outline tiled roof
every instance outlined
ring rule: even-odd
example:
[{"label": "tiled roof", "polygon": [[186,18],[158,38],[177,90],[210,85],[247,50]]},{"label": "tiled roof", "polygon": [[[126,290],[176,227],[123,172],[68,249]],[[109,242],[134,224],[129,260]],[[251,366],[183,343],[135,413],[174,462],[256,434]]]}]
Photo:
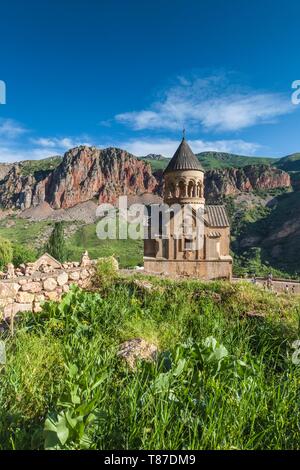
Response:
[{"label": "tiled roof", "polygon": [[206,205],[205,208],[205,218],[209,227],[227,227],[230,225],[229,222],[225,209],[225,207],[221,205]]},{"label": "tiled roof", "polygon": [[197,158],[192,151],[184,137],[174,155],[170,161],[164,172],[165,173],[178,170],[195,170],[204,171],[199,162]]}]

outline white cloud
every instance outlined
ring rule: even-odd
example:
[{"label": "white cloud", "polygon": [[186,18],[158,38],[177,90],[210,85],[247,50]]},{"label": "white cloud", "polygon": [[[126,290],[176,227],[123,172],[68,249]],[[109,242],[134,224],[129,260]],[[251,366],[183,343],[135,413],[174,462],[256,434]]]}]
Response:
[{"label": "white cloud", "polygon": [[82,145],[90,146],[91,145],[87,136],[83,135],[77,138],[69,137],[59,137],[20,138],[27,130],[12,120],[0,121],[0,162],[13,162],[25,160],[35,160],[44,158],[55,155],[61,155],[66,151],[77,146]]},{"label": "white cloud", "polygon": [[182,77],[178,79],[178,85],[172,87],[165,92],[161,100],[155,102],[147,109],[122,113],[115,116],[116,120],[131,127],[136,130],[151,129],[158,129],[177,130],[183,127],[196,130],[202,128],[207,131],[235,131],[258,124],[272,122],[278,117],[294,110],[289,97],[279,93],[260,92],[242,89],[237,85],[229,85],[225,76],[212,76],[203,79],[199,78],[189,80]]},{"label": "white cloud", "polygon": [[[199,153],[205,151],[213,151],[226,152],[247,155],[254,155],[261,147],[259,144],[242,140],[218,140],[214,141],[194,140],[189,140],[188,142],[194,153]],[[148,139],[132,140],[120,142],[118,146],[137,156],[145,156],[151,153],[163,155],[167,157],[172,157],[178,146],[178,140],[168,139],[152,139]]]},{"label": "white cloud", "polygon": [[47,137],[45,138],[43,137],[35,139],[31,139],[32,143],[39,146],[43,148],[57,149],[57,151],[67,150],[75,147],[81,145],[91,146],[92,144],[89,142],[85,142],[86,137],[75,139],[68,137],[61,138],[51,137]]},{"label": "white cloud", "polygon": [[0,137],[6,139],[14,138],[19,136],[23,134],[28,131],[22,126],[22,125],[11,119],[0,119]]},{"label": "white cloud", "polygon": [[19,161],[30,160],[36,160],[49,157],[54,155],[53,151],[48,148],[38,148],[28,149],[20,148],[13,146],[4,146],[0,145],[0,162],[7,163],[11,163]]},{"label": "white cloud", "polygon": [[[10,145],[0,144],[0,162],[12,162],[28,160],[36,160],[63,153],[65,151],[78,145],[90,145],[79,141],[64,139],[57,139],[59,142],[55,139],[41,138],[35,140],[35,145],[27,147],[13,144]],[[164,138],[160,139],[148,138],[143,139],[133,139],[125,141],[112,142],[108,142],[103,145],[98,145],[99,148],[104,148],[114,146],[121,148],[137,156],[145,156],[151,153],[160,154],[169,157],[173,156],[179,144],[178,140]],[[253,142],[248,142],[240,139],[234,140],[222,140],[208,141],[197,139],[193,140],[189,140],[189,144],[195,153],[199,153],[203,151],[216,151],[234,153],[245,155],[253,155],[262,147],[258,144]]]}]

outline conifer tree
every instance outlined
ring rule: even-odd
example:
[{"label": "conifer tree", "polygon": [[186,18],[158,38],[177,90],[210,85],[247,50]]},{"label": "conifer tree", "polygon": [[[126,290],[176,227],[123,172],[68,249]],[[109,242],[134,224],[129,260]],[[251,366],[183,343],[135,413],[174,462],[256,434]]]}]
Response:
[{"label": "conifer tree", "polygon": [[66,255],[64,232],[63,222],[56,222],[54,226],[54,228],[51,234],[47,245],[46,246],[46,251],[52,256],[56,259],[61,262],[65,261]]}]

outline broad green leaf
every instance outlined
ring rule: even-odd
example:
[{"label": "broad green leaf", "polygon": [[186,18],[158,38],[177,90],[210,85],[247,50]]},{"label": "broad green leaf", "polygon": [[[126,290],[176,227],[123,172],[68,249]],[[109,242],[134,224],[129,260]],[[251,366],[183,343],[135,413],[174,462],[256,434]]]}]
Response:
[{"label": "broad green leaf", "polygon": [[45,437],[44,446],[45,450],[58,450],[60,447],[60,443],[57,435],[56,432],[47,431],[44,433]]},{"label": "broad green leaf", "polygon": [[71,428],[73,429],[75,428],[77,423],[77,419],[71,416],[71,413],[69,409],[65,414],[66,419]]},{"label": "broad green leaf", "polygon": [[56,424],[52,417],[48,417],[45,422],[44,429],[44,431],[51,431],[56,433],[56,428],[57,422]]},{"label": "broad green leaf", "polygon": [[215,349],[214,354],[215,358],[218,360],[220,360],[227,356],[228,356],[228,352],[226,348],[222,345],[221,345]]},{"label": "broad green leaf", "polygon": [[177,377],[178,376],[181,374],[185,366],[186,362],[186,360],[184,359],[180,359],[178,362],[178,364],[176,368],[173,373],[173,375]]},{"label": "broad green leaf", "polygon": [[68,439],[69,433],[65,416],[61,415],[59,415],[57,424],[56,428],[57,436],[62,445],[64,445]]}]

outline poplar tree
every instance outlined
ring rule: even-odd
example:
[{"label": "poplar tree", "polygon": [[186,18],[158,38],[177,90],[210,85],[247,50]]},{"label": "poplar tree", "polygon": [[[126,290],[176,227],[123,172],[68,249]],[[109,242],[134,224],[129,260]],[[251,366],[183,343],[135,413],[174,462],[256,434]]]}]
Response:
[{"label": "poplar tree", "polygon": [[64,235],[64,231],[63,222],[56,222],[54,226],[54,228],[51,234],[47,245],[46,246],[46,251],[57,260],[61,262],[65,261],[66,255],[65,240]]}]

